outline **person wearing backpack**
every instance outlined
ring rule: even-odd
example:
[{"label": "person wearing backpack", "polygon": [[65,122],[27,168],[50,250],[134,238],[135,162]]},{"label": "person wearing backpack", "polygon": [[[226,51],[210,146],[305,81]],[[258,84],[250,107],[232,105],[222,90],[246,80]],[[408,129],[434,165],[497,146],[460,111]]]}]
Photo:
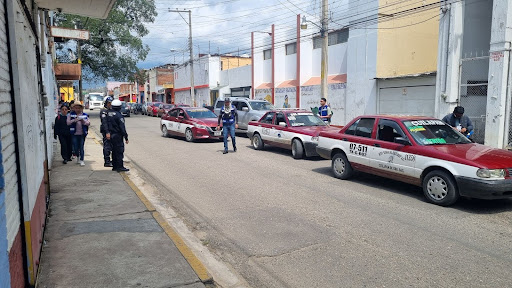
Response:
[{"label": "person wearing backpack", "polygon": [[75,102],[72,107],[74,111],[73,111],[67,115],[67,125],[70,126],[70,132],[72,136],[72,140],[73,150],[77,158],[77,165],[78,163],[82,166],[85,166],[84,159],[84,145],[85,139],[88,133],[88,126],[91,125],[87,114],[82,112],[84,107],[80,102]]},{"label": "person wearing backpack", "polygon": [[54,131],[54,139],[58,138],[60,143],[61,149],[61,155],[63,159],[63,164],[67,164],[67,162],[71,161],[72,151],[72,143],[70,129],[67,123],[67,115],[69,112],[69,108],[66,104],[62,104],[59,115],[55,118]]}]

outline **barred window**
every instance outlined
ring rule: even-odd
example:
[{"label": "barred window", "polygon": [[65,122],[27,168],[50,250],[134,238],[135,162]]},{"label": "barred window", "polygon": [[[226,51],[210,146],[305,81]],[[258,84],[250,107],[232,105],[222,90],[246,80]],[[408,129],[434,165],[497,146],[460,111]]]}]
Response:
[{"label": "barred window", "polygon": [[263,51],[264,60],[267,60],[272,58],[272,53],[271,49],[268,49]]},{"label": "barred window", "polygon": [[296,45],[296,41],[295,43],[287,44],[286,44],[285,48],[286,46],[286,55],[296,54],[297,52],[296,47],[297,49]]},{"label": "barred window", "polygon": [[[336,45],[337,44],[346,43],[348,40],[349,34],[349,30],[347,29],[343,29],[341,30],[334,31],[328,33],[328,46]],[[313,49],[317,49],[322,47],[322,37],[320,36],[315,36],[313,39]]]}]

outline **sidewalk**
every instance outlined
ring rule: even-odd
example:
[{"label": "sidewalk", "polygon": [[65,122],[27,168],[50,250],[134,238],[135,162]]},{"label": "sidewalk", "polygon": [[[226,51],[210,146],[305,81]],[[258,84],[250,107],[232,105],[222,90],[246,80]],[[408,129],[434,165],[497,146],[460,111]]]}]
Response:
[{"label": "sidewalk", "polygon": [[50,177],[51,191],[48,218],[36,287],[185,287],[189,288],[206,287],[200,279],[209,277],[197,270],[197,263],[191,266],[181,252],[183,248],[179,243],[180,250],[170,238],[173,232],[160,215],[130,181],[125,173],[117,173],[103,166],[102,147],[92,130],[85,143],[85,166],[81,167],[74,161],[65,165],[60,158],[60,147],[56,147],[54,162]]}]

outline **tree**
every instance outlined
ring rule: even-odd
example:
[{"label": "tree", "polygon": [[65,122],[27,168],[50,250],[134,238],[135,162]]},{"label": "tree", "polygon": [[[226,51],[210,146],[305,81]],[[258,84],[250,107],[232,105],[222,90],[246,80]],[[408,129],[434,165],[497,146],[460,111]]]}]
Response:
[{"label": "tree", "polygon": [[136,71],[130,75],[128,77],[128,81],[131,82],[136,83],[139,85],[144,85],[149,78],[149,76],[145,70],[141,70],[137,68],[136,67]]},{"label": "tree", "polygon": [[[149,33],[144,24],[154,22],[155,18],[157,14],[155,4],[153,0],[117,0],[107,19],[94,19],[80,16],[64,14],[59,14],[56,18],[57,25],[62,27],[84,29],[90,31],[90,39],[87,41],[80,41],[83,78],[86,80],[105,80],[109,79],[126,80],[138,70],[136,66],[137,62],[145,59],[148,53],[149,47],[143,44],[141,38]],[[66,44],[60,45],[63,49]]]}]

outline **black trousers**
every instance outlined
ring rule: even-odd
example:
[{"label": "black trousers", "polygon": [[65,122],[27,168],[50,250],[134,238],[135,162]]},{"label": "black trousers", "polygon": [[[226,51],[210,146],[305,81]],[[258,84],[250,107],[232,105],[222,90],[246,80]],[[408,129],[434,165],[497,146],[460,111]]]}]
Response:
[{"label": "black trousers", "polygon": [[103,149],[104,163],[111,163],[111,159],[112,145],[111,140],[108,140],[105,133],[103,133]]},{"label": "black trousers", "polygon": [[112,160],[113,168],[116,169],[123,168],[124,147],[123,136],[120,134],[111,134],[111,139],[110,141],[112,145]]},{"label": "black trousers", "polygon": [[64,161],[65,160],[71,160],[72,152],[72,139],[71,135],[58,135],[59,140],[61,147],[61,155]]}]

